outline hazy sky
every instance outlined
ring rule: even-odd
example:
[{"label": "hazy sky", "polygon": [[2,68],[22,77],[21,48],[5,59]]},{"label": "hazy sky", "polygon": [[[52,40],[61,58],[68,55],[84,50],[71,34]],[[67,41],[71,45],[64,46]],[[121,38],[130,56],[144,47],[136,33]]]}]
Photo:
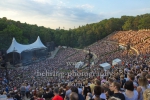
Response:
[{"label": "hazy sky", "polygon": [[0,0],[0,18],[5,17],[16,21],[25,22],[29,24],[37,24],[38,26],[42,26],[49,27],[53,29],[55,29],[59,27],[62,29],[63,27],[66,29],[72,28],[92,23],[98,22],[104,19],[114,17],[120,18],[123,15],[130,15],[134,16],[147,13],[150,13],[150,0]]}]

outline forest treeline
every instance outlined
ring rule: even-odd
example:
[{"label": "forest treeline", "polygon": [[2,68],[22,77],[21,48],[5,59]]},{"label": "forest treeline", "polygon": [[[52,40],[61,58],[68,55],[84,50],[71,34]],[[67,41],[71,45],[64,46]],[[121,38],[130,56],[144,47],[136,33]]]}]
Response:
[{"label": "forest treeline", "polygon": [[0,18],[0,49],[7,50],[9,47],[12,41],[12,38],[15,37],[18,42],[22,44],[29,44],[34,42],[37,38],[37,36],[40,36],[42,42],[46,45],[47,42],[55,41],[53,42],[55,43],[57,47],[58,45],[67,46],[75,48],[82,48],[91,44],[105,37],[115,31],[126,30],[133,30],[146,29],[150,29],[150,14],[142,14],[144,15],[130,16],[121,16],[121,18],[115,18],[105,19],[99,22],[90,24],[87,24],[83,26],[79,26],[78,28],[74,29],[67,30],[61,29],[53,30],[55,29],[46,28],[43,26],[31,25],[26,23],[22,23],[19,21],[8,20],[6,17]]}]

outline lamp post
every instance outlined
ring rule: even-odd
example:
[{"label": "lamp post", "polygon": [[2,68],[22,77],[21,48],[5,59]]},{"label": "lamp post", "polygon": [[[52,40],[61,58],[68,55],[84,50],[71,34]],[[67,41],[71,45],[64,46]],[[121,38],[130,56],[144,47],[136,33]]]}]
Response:
[{"label": "lamp post", "polygon": [[90,51],[90,48],[88,54],[86,54],[85,59],[88,60],[88,69],[89,67],[88,72],[88,77],[89,79],[90,67],[90,60],[91,60],[93,56]]}]

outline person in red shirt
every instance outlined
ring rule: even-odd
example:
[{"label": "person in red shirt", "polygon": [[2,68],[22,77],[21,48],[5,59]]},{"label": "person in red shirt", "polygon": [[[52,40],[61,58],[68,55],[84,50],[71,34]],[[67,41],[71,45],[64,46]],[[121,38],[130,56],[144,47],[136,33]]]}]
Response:
[{"label": "person in red shirt", "polygon": [[55,88],[54,91],[54,95],[55,95],[52,100],[63,100],[63,99],[59,94],[59,88]]}]

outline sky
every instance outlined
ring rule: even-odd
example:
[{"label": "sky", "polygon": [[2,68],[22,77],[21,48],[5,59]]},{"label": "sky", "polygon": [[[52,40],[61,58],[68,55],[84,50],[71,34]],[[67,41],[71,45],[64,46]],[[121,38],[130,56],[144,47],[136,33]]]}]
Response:
[{"label": "sky", "polygon": [[9,19],[22,22],[22,23],[35,24],[39,26],[42,26],[53,29],[59,28],[67,30],[69,29],[78,28],[79,26],[83,26],[87,24],[95,23],[99,22],[104,19],[108,19],[113,17],[115,18],[119,18],[124,15],[131,16],[142,15],[140,14],[150,13],[150,0],[0,0],[0,18],[7,17],[7,19]]}]

